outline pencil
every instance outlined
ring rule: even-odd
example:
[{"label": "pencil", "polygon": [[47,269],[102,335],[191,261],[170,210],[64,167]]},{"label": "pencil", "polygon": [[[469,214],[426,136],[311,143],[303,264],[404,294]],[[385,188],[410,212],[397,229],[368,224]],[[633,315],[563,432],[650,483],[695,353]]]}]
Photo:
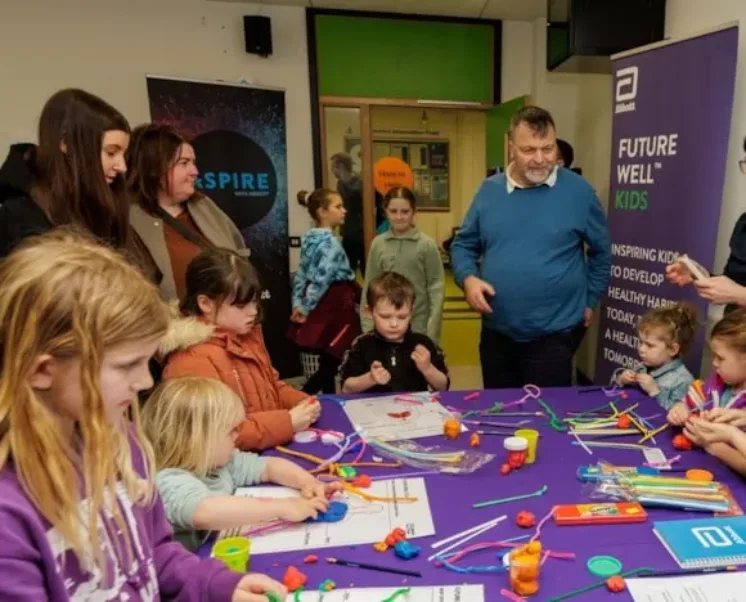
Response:
[{"label": "pencil", "polygon": [[326,558],[327,563],[350,567],[351,568],[357,568],[389,573],[414,577],[423,577],[420,572],[406,570],[393,567],[389,567],[371,564],[354,562],[336,558]]},{"label": "pencil", "polygon": [[726,572],[733,572],[741,567],[733,566],[726,567],[709,568],[697,569],[677,569],[656,571],[658,570],[638,574],[634,578],[649,577],[682,576]]}]

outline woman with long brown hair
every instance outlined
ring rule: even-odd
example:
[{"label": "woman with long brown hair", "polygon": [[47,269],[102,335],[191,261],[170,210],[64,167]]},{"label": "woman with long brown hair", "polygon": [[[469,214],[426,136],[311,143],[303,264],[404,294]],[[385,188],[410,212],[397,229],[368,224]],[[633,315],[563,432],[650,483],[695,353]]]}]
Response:
[{"label": "woman with long brown hair", "polygon": [[126,158],[130,168],[127,179],[127,187],[132,203],[130,214],[131,225],[144,244],[151,258],[162,274],[160,286],[162,296],[168,301],[184,297],[186,270],[190,261],[204,250],[219,247],[240,251],[245,250],[245,243],[235,224],[212,200],[196,190],[195,186],[198,173],[194,147],[170,125],[149,124],[136,127]]},{"label": "woman with long brown hair", "polygon": [[65,89],[54,94],[46,103],[41,113],[38,130],[38,146],[25,152],[25,161],[17,162],[12,185],[0,187],[0,257],[6,256],[16,244],[28,236],[41,233],[61,225],[74,226],[115,247],[123,249],[130,246],[128,204],[125,193],[123,176],[126,171],[124,155],[129,143],[130,126],[122,114],[99,97],[79,89]]}]

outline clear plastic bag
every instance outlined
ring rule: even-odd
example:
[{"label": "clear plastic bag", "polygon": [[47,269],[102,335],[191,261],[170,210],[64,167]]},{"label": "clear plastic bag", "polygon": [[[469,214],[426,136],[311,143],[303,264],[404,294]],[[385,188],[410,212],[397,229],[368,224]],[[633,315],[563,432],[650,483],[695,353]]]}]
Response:
[{"label": "clear plastic bag", "polygon": [[462,450],[437,446],[423,446],[411,440],[403,440],[386,442],[374,439],[366,441],[368,445],[375,449],[378,454],[406,465],[418,468],[437,471],[447,474],[468,474],[477,470],[482,466],[494,459],[496,455],[473,450]]}]

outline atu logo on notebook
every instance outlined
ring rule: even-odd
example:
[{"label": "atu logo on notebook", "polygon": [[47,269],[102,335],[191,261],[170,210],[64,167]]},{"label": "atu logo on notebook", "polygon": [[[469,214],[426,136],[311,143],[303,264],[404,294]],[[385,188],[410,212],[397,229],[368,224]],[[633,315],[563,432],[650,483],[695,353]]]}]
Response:
[{"label": "atu logo on notebook", "polygon": [[692,533],[702,546],[707,549],[711,547],[729,547],[738,544],[746,543],[729,526],[722,529],[718,527],[699,527],[692,529]]}]

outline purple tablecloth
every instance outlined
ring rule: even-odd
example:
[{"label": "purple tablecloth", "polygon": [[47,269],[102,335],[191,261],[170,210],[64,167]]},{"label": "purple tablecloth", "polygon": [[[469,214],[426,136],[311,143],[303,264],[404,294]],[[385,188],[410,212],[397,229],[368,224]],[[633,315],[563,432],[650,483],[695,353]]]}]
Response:
[{"label": "purple tablecloth", "polygon": [[[505,457],[502,437],[483,436],[481,450],[497,454],[497,458],[473,474],[457,476],[435,475],[426,477],[428,496],[436,530],[436,536],[412,540],[423,549],[421,556],[411,561],[398,560],[391,551],[381,555],[367,545],[313,551],[323,561],[315,565],[304,565],[302,561],[309,551],[252,556],[250,570],[281,579],[287,566],[295,565],[309,576],[309,588],[316,588],[323,579],[331,578],[339,587],[399,587],[403,579],[397,575],[327,565],[322,558],[334,555],[350,560],[410,568],[422,572],[423,579],[409,578],[408,585],[438,585],[468,583],[484,583],[488,602],[501,599],[500,589],[509,587],[507,573],[462,574],[434,566],[425,560],[432,552],[431,543],[495,517],[508,514],[507,521],[468,543],[494,542],[527,533],[515,525],[515,515],[522,510],[531,511],[540,520],[555,504],[588,503],[589,486],[580,482],[575,475],[579,466],[605,461],[618,465],[637,466],[645,462],[641,450],[595,449],[592,457],[578,446],[571,444],[572,436],[552,430],[544,420],[536,419],[526,428],[538,428],[541,433],[536,463],[503,477],[498,470]],[[648,510],[649,520],[641,524],[558,527],[550,520],[542,530],[541,543],[550,550],[575,552],[576,560],[547,560],[541,571],[540,592],[531,599],[544,600],[599,580],[586,569],[586,561],[594,555],[611,555],[621,560],[625,571],[645,566],[660,569],[675,569],[677,565],[652,532],[652,521],[686,518],[702,514],[665,510]],[[746,495],[740,478],[699,449],[686,453],[676,468],[704,468],[714,473],[716,479],[728,484],[741,505],[746,508]],[[584,410],[607,402],[603,393],[578,394],[576,389],[546,389],[541,397],[560,415],[566,410]],[[516,391],[483,391],[475,401],[463,402],[464,392],[442,394],[443,404],[466,409],[484,409],[499,401],[510,401],[519,397]],[[352,427],[336,402],[326,401],[318,427],[350,432]],[[549,486],[545,496],[473,510],[472,503],[532,492],[544,485]],[[621,408],[639,400],[639,411],[645,416],[662,413],[653,423],[661,424],[665,416],[654,402],[638,393],[630,393],[629,400],[619,403]],[[501,561],[494,550],[468,555],[459,565],[496,565]],[[630,600],[628,593],[613,595],[604,588],[579,596],[580,600]],[[468,433],[455,442],[448,442],[442,437],[421,439],[417,442],[468,448]],[[311,444],[292,446],[299,450],[328,458],[335,448]],[[657,445],[670,457],[676,454],[671,445],[673,433],[669,430],[657,437]],[[397,469],[372,469],[367,472],[372,475],[395,474]],[[603,440],[619,442],[636,442],[635,436]],[[517,409],[540,410],[535,400]],[[419,469],[403,466],[398,472],[411,472]],[[503,421],[513,422],[522,419],[505,417]],[[204,547],[199,553],[209,554],[209,547]]]}]

